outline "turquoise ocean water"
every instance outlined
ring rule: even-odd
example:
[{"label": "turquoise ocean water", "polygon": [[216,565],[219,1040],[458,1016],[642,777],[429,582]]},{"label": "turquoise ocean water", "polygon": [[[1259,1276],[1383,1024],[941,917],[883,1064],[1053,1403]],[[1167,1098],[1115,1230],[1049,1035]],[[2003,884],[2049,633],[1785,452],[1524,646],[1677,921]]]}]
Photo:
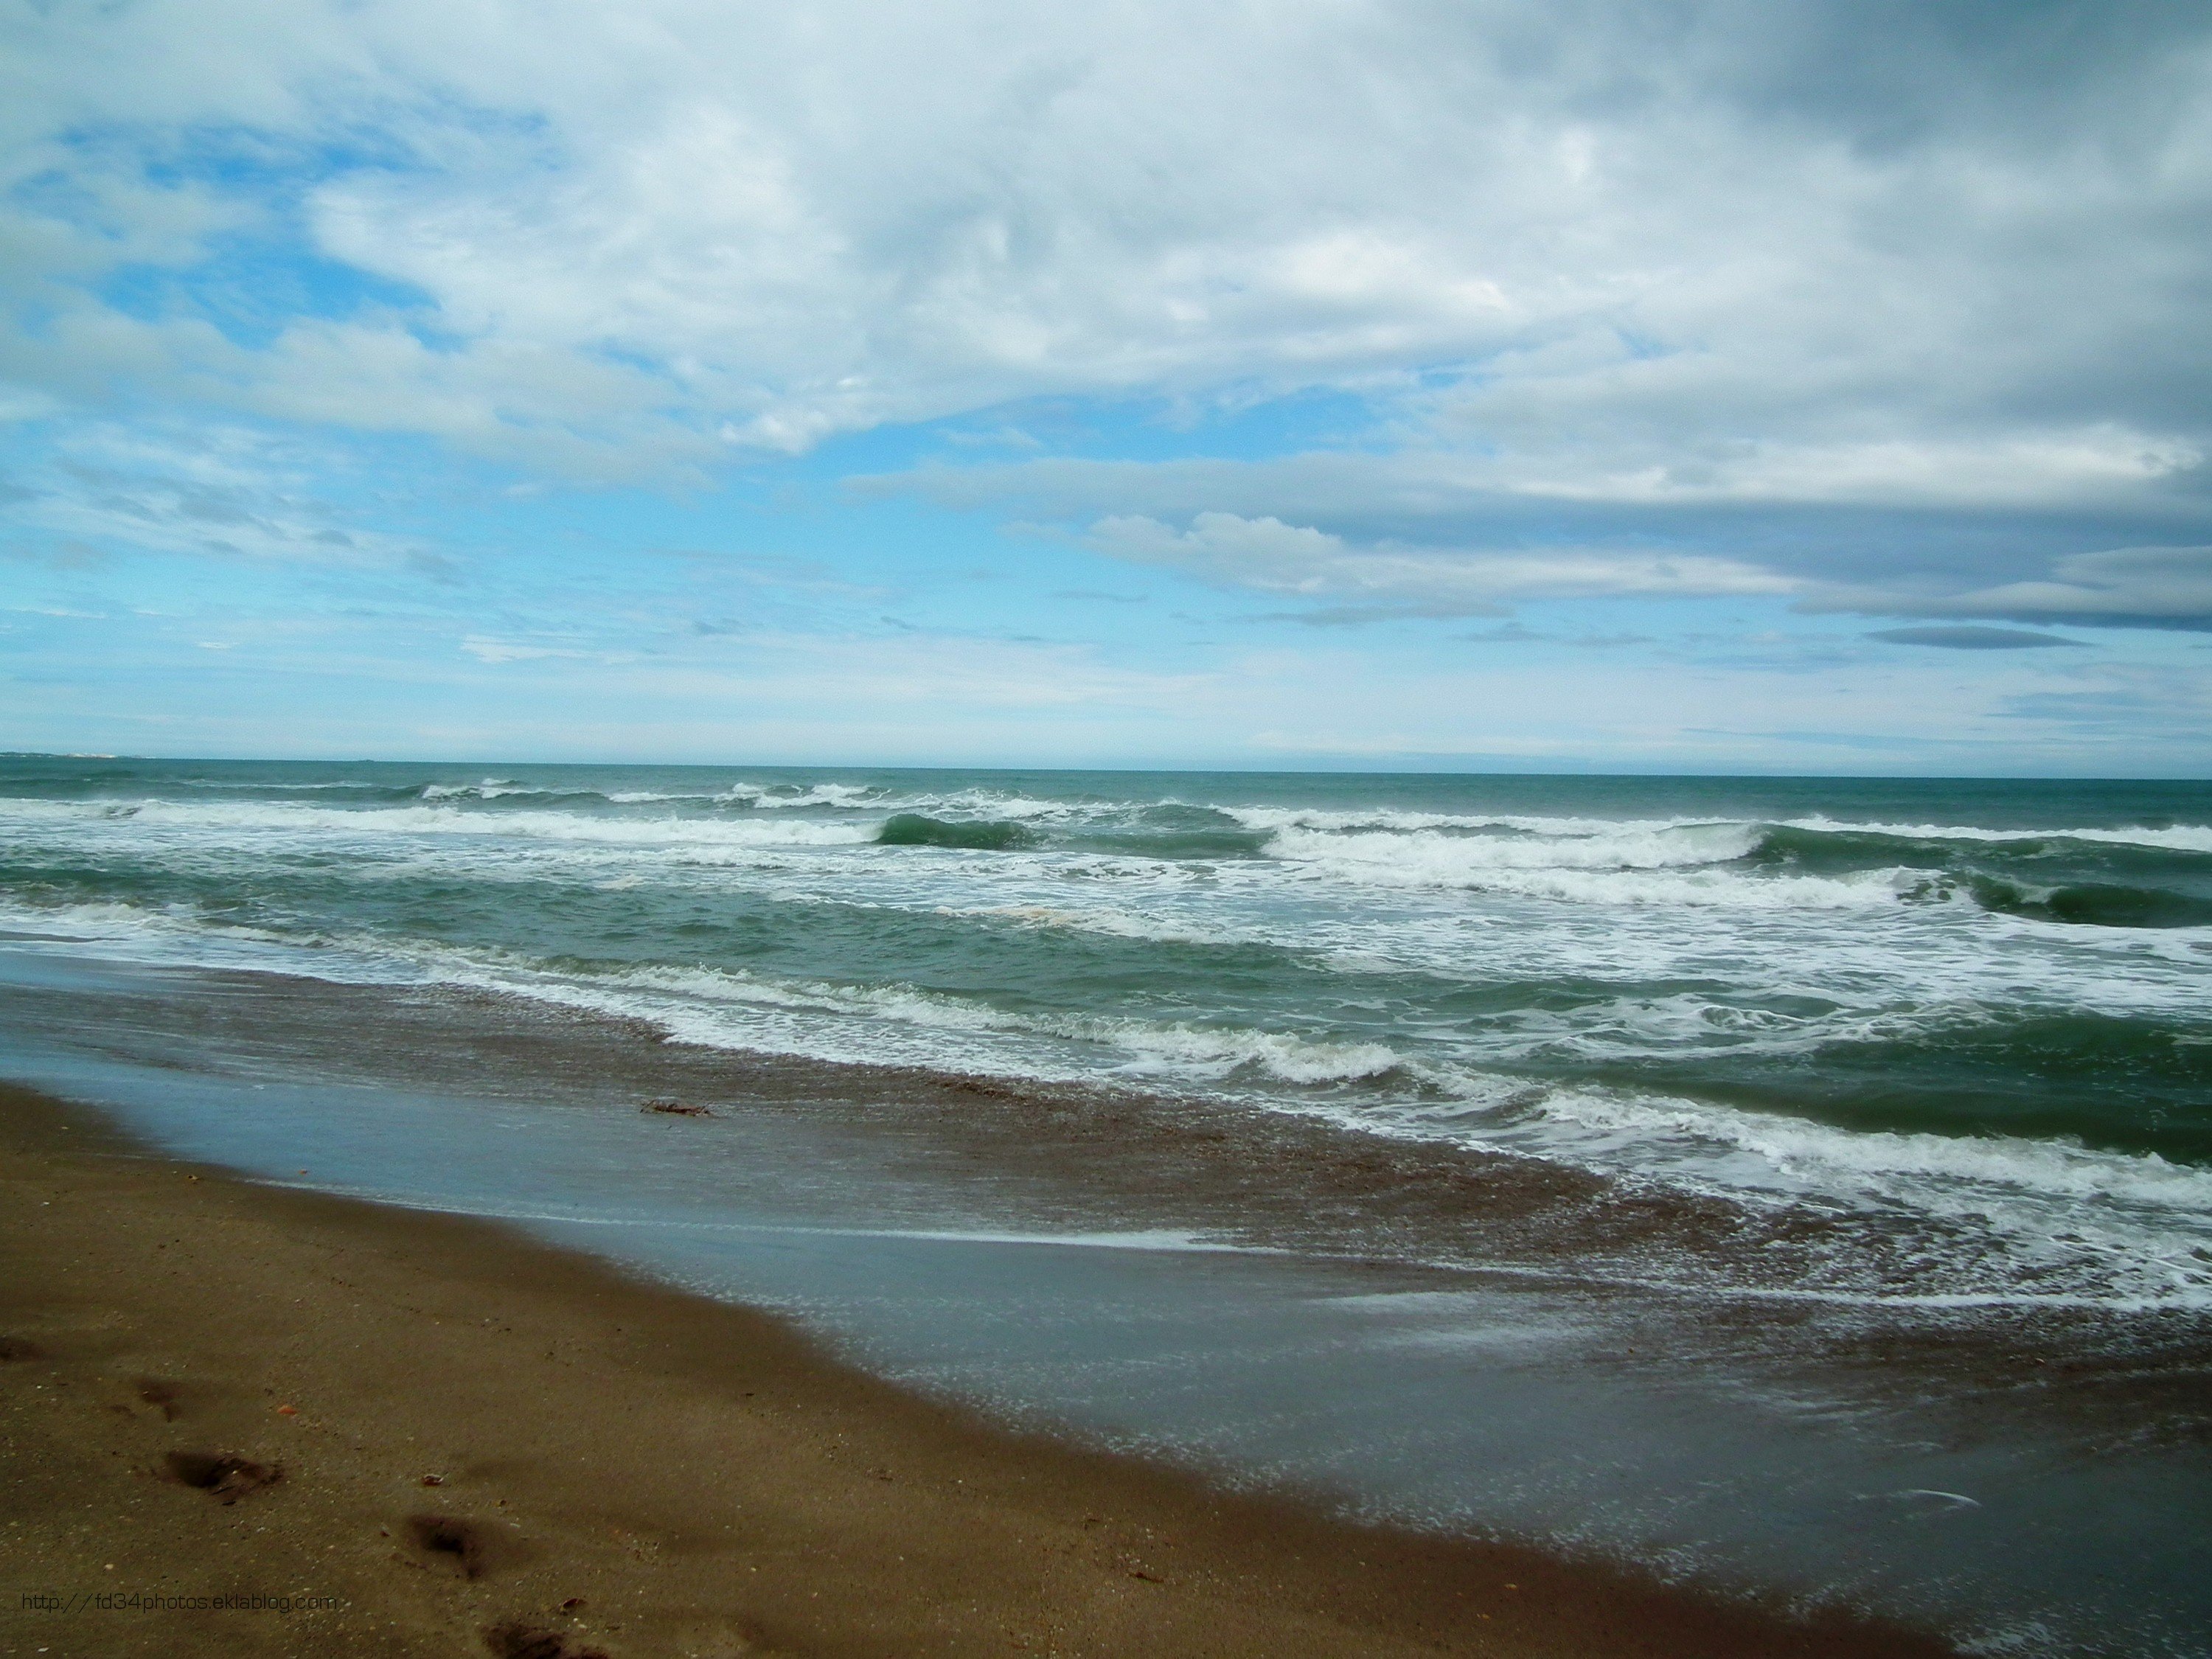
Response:
[{"label": "turquoise ocean water", "polygon": [[[0,928],[81,955],[504,995],[649,1024],[684,1045],[1170,1098],[1191,1114],[1287,1115],[1353,1134],[1475,1152],[1740,1214],[1735,1252],[1644,1252],[1638,1271],[1821,1297],[2136,1309],[2212,1307],[2212,786],[2191,783],[1410,776],[283,763],[18,758],[0,762]],[[1773,1254],[1778,1227],[1816,1217],[1823,1244]]]},{"label": "turquoise ocean water", "polygon": [[[683,1285],[781,1310],[862,1364],[1007,1417],[1415,1524],[1525,1539],[1734,1591],[1856,1604],[1955,1635],[1971,1652],[2205,1659],[2212,1629],[2212,784],[1403,776],[295,763],[0,757],[0,1073],[96,1103],[168,1151],[380,1201],[491,1215]],[[712,1117],[641,1113],[670,1094]]]}]

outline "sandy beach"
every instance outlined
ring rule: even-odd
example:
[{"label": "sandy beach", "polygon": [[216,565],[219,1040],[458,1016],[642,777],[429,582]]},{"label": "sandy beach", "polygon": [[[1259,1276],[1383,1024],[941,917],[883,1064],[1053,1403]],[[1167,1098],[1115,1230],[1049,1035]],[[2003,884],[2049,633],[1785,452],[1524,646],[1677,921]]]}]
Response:
[{"label": "sandy beach", "polygon": [[15,0],[0,30],[0,1656],[712,1659],[771,1655],[2212,1659],[2212,3],[1319,0],[1261,5],[337,0]]},{"label": "sandy beach", "polygon": [[1366,1529],[1133,1462],[1013,1435],[855,1373],[770,1317],[652,1285],[485,1224],[254,1185],[149,1152],[73,1108],[14,1090],[0,1093],[6,1482],[10,1496],[0,1652],[433,1655],[1095,1654],[1905,1655],[1943,1650],[1910,1635],[1838,1618],[1811,1626],[1524,1550]]}]

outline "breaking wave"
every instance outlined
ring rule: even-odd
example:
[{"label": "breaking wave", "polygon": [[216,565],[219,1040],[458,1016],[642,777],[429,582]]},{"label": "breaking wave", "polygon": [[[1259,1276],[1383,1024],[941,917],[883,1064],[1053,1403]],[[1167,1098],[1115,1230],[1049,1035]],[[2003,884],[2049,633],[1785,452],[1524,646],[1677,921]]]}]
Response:
[{"label": "breaking wave", "polygon": [[1232,779],[1200,800],[1188,781],[972,774],[814,777],[671,770],[297,770],[107,763],[0,787],[0,922],[21,949],[495,992],[652,1024],[683,1043],[969,1075],[1129,1088],[1226,1109],[1263,1109],[1759,1205],[1907,1221],[1972,1293],[2195,1297],[2212,1249],[2212,793],[2070,788],[2027,828],[2018,788],[1976,822],[1949,787],[1720,787],[1297,781],[1304,799],[1246,800]]}]

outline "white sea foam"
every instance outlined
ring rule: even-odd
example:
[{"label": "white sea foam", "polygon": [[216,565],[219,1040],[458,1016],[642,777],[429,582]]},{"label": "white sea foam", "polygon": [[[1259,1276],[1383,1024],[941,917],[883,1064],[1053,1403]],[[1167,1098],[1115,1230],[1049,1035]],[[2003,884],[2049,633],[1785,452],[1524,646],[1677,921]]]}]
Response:
[{"label": "white sea foam", "polygon": [[1115,938],[1165,943],[1216,945],[1239,940],[1237,931],[1195,919],[1178,921],[1156,919],[1119,909],[1094,908],[1078,910],[1043,904],[1020,903],[963,907],[938,906],[936,915],[1000,921],[1030,927],[1072,929]]},{"label": "white sea foam", "polygon": [[[1532,1099],[1528,1082],[1409,1058],[1382,1042],[1318,1041],[1279,1032],[1106,1017],[1006,1011],[972,998],[902,986],[848,986],[817,981],[785,981],[721,969],[648,965],[596,974],[555,973],[512,953],[356,938],[311,941],[345,951],[357,963],[380,957],[432,977],[629,1014],[676,1012],[678,998],[696,1012],[757,1006],[881,1020],[936,1030],[1029,1036],[1117,1049],[1135,1070],[1164,1066],[1217,1075],[1248,1064],[1289,1082],[1324,1083],[1381,1077],[1402,1069],[1437,1086],[1448,1103],[1425,1110],[1457,1121],[1466,1106]],[[2173,1201],[2212,1206],[2212,1172],[2041,1142],[1832,1130],[1795,1118],[1640,1095],[1559,1090],[1541,1093],[1547,1121],[1642,1146],[1661,1133],[1759,1152],[1779,1170],[1814,1165],[1875,1173],[1939,1173],[1984,1178],[2006,1168],[2039,1171],[2038,1184],[2075,1195],[2178,1194]],[[107,902],[41,909],[15,903],[0,908],[0,924],[85,940],[228,941],[244,945],[295,946],[300,942],[266,930],[200,921],[186,914]],[[720,1044],[746,1035],[736,1028],[693,1023],[694,1034]],[[1088,1075],[1103,1056],[1092,1054],[1083,1068],[1051,1067],[1054,1076]],[[1970,1012],[1953,1007],[1923,1018],[1958,1023]],[[1689,999],[1677,999],[1677,1018],[1695,1018]],[[936,1060],[957,1067],[949,1051]],[[2136,1172],[2115,1182],[2115,1168]]]},{"label": "white sea foam", "polygon": [[275,970],[350,983],[389,983],[420,976],[380,942],[367,941],[356,951],[313,933],[299,934],[208,916],[184,905],[150,907],[113,900],[41,904],[0,897],[0,932],[13,935],[11,945],[58,948],[69,954],[155,965]]},{"label": "white sea foam", "polygon": [[1770,825],[1823,834],[1879,836],[1908,840],[2020,843],[2060,840],[2212,854],[2212,825],[1991,827],[1965,824],[1845,820],[1820,814],[1765,821],[1689,816],[1634,819],[1514,813],[1456,813],[1382,808],[1338,809],[1225,805],[1218,809],[1248,828],[1261,830],[1304,830],[1329,832],[1514,831],[1548,839],[1571,840],[1709,828],[1762,832]]},{"label": "white sea foam", "polygon": [[1948,1186],[1955,1201],[1967,1188],[1983,1189],[1985,1199],[2006,1193],[2168,1211],[2212,1224],[2212,1170],[2176,1164],[2157,1155],[2088,1149],[2070,1143],[2013,1137],[1843,1129],[1796,1117],[1669,1097],[1564,1088],[1545,1095],[1540,1111],[1548,1122],[1644,1151],[1675,1142],[1678,1156],[1693,1163],[1688,1146],[1718,1147],[1748,1155],[1768,1172],[1759,1184],[1829,1196],[1849,1193],[1892,1201],[1924,1201],[1932,1185]]},{"label": "white sea foam", "polygon": [[1833,1300],[1968,1307],[2022,1305],[2212,1310],[2212,1173],[2160,1158],[2024,1138],[1851,1131],[1790,1116],[1619,1090],[1528,1087],[1499,1103],[1496,1078],[1474,1078],[1468,1103],[1382,1111],[1364,1121],[1334,1108],[1338,1121],[1401,1136],[1453,1138],[1490,1149],[1565,1162],[1627,1180],[1756,1205],[1813,1203],[1830,1215],[1850,1210],[1940,1230],[1917,1245],[1917,1267],[1935,1272],[1939,1285],[1875,1283],[1823,1275],[1795,1289],[1756,1291]]},{"label": "white sea foam", "polygon": [[[1039,1038],[1090,1048],[1088,1054],[1060,1054],[1050,1074],[1062,1079],[1084,1076],[1099,1068],[1132,1073],[1176,1072],[1193,1079],[1218,1079],[1247,1066],[1287,1083],[1311,1085],[1355,1080],[1383,1075],[1403,1066],[1401,1055],[1381,1042],[1317,1041],[1285,1033],[1109,1016],[1009,1011],[976,999],[896,985],[842,986],[820,981],[781,981],[726,970],[645,967],[599,976],[596,983],[605,990],[677,993],[710,1010],[714,1005],[750,1004],[864,1018],[934,1030]],[[966,1057],[955,1049],[933,1054],[929,1064],[963,1070]],[[713,1032],[708,1040],[726,1045],[729,1033],[696,1026]]]},{"label": "white sea foam", "polygon": [[[1801,1119],[1625,1091],[1558,1088],[1460,1066],[1413,1061],[1386,1044],[1328,1042],[1280,1033],[1103,1018],[1013,1014],[961,999],[905,988],[777,984],[731,975],[646,969],[617,976],[621,991],[675,992],[704,1005],[664,1018],[681,1038],[723,1046],[738,1036],[710,1008],[730,1000],[889,1020],[923,1034],[951,1032],[1079,1043],[1121,1055],[1057,1055],[1023,1045],[988,1056],[962,1044],[924,1062],[957,1071],[995,1059],[995,1068],[1039,1078],[1164,1075],[1186,1086],[1252,1073],[1297,1085],[1329,1085],[1408,1075],[1449,1099],[1426,1107],[1349,1098],[1304,1106],[1358,1129],[1434,1135],[1574,1163],[1630,1179],[1658,1179],[1722,1196],[1837,1200],[1974,1226],[1994,1253],[1975,1297],[2021,1299],[2124,1297],[2132,1305],[2212,1303],[2212,1258],[2191,1254],[2212,1243],[2212,1172],[2173,1164],[2154,1155],[2103,1152],[2044,1140],[1840,1130]],[[2039,1291],[2008,1286],[2004,1262],[2059,1279]]]},{"label": "white sea foam", "polygon": [[1507,870],[1608,870],[1691,867],[1735,861],[1754,849],[1760,833],[1754,825],[1713,824],[1651,829],[1621,829],[1602,834],[1547,839],[1446,835],[1431,830],[1351,833],[1288,827],[1273,831],[1267,849],[1279,857],[1342,866],[1412,868],[1447,875]]},{"label": "white sea foam", "polygon": [[[1065,1081],[1119,1078],[1187,1089],[1224,1086],[1244,1101],[1322,1113],[1362,1131],[1450,1139],[1735,1198],[1856,1205],[1964,1227],[1982,1241],[1956,1300],[2086,1298],[2137,1305],[2197,1304],[2212,1296],[2212,1171],[2046,1140],[1843,1130],[1799,1118],[1626,1091],[1554,1086],[1375,1042],[1344,1041],[1281,1030],[1001,1007],[979,998],[901,985],[848,985],[666,964],[563,972],[514,952],[356,936],[295,936],[199,917],[188,909],[102,903],[0,906],[0,927],[44,933],[72,949],[147,961],[272,968],[351,982],[432,981],[495,991],[586,1011],[652,1021],[680,1042],[824,1059]],[[1695,1018],[1686,999],[1669,1016]],[[1285,1086],[1320,1095],[1274,1095]]]},{"label": "white sea foam", "polygon": [[323,807],[289,802],[178,802],[152,800],[129,804],[32,801],[0,802],[0,823],[58,824],[125,822],[145,829],[314,837],[321,841],[382,836],[487,838],[648,848],[830,847],[858,845],[872,840],[877,824],[862,823],[666,816],[599,816],[549,808],[524,811],[477,811],[434,804],[349,808]]},{"label": "white sea foam", "polygon": [[[2087,929],[1984,912],[1939,876],[1900,867],[1824,875],[1749,862],[1771,827],[1746,821],[1234,808],[1228,817],[1267,837],[1261,859],[1170,860],[1044,846],[983,857],[866,846],[894,811],[1123,830],[1144,823],[1146,803],[1053,800],[981,787],[932,793],[842,783],[593,793],[490,777],[353,809],[324,799],[0,800],[0,830],[25,868],[51,858],[56,902],[0,906],[0,926],[53,936],[56,950],[149,962],[268,968],[342,981],[464,984],[655,1023],[679,1041],[817,1058],[1066,1081],[1106,1079],[1331,1115],[1357,1128],[1464,1141],[1756,1202],[1808,1201],[1922,1218],[1960,1254],[1967,1297],[2006,1295],[2005,1266],[2112,1298],[2197,1295],[2206,1273],[2211,1173],[2051,1141],[1866,1132],[1639,1093],[1531,1083],[1528,1072],[1687,1054],[1811,1054],[1838,1042],[1922,1041],[2054,1012],[2167,1018],[2182,1043],[2200,1041],[2212,930]],[[717,899],[839,908],[838,937],[898,940],[902,916],[977,919],[971,947],[1127,969],[1129,955],[1023,933],[1280,948],[1297,980],[1246,997],[1236,974],[1170,1005],[1076,981],[1018,1004],[908,984],[851,985],[671,963],[574,972],[530,956],[372,933],[340,900],[287,895],[280,872],[298,866],[319,884],[377,884],[380,907],[406,881],[465,882],[505,896],[530,884],[637,896],[590,902],[597,914],[648,921],[668,900],[712,915]],[[1806,831],[1994,842],[2068,838],[2196,852],[2212,830],[2014,830],[1802,819]],[[61,902],[93,871],[143,866],[169,891],[231,894],[219,907]],[[1460,998],[1459,987],[1570,987],[1504,1006]],[[1157,952],[1193,986],[1188,952]]]},{"label": "white sea foam", "polygon": [[2178,825],[2162,828],[2121,827],[1990,828],[1966,825],[1846,821],[1816,816],[1782,821],[1786,827],[1822,833],[1875,835],[1905,839],[1996,843],[2038,842],[2056,840],[2140,847],[2163,850],[2212,854],[2212,825]]},{"label": "white sea foam", "polygon": [[1308,830],[1327,832],[1370,831],[1389,833],[1448,830],[1504,830],[1554,839],[1657,833],[1686,829],[1755,827],[1732,820],[1708,817],[1616,819],[1584,817],[1501,813],[1453,813],[1377,807],[1345,810],[1258,806],[1216,807],[1245,828],[1258,830]]},{"label": "white sea foam", "polygon": [[594,792],[579,790],[565,791],[503,779],[487,778],[474,784],[428,784],[421,788],[420,798],[426,801],[470,799],[490,799],[508,797],[553,796]]},{"label": "white sea foam", "polygon": [[363,791],[385,791],[398,787],[391,782],[355,779],[309,781],[274,781],[264,779],[181,778],[167,781],[175,787],[238,792],[273,793],[322,793],[343,790]]},{"label": "white sea foam", "polygon": [[1726,867],[1753,850],[1760,832],[1751,825],[1706,824],[1540,841],[1442,834],[1435,831],[1344,832],[1287,828],[1273,831],[1266,852],[1315,876],[1382,887],[1462,889],[1598,905],[1680,905],[1790,910],[1853,908],[1893,905],[1904,896],[1939,896],[1925,872],[1887,868],[1822,877]]},{"label": "white sea foam", "polygon": [[[1099,817],[1102,810],[1097,805],[1040,799],[982,788],[900,794],[884,791],[843,791],[843,786],[821,786],[822,793],[792,799],[761,799],[752,804],[760,807],[817,806],[868,811],[879,815],[915,813],[951,819],[981,819],[1030,823],[1081,820]],[[1117,818],[1124,808],[1105,808],[1105,816]]]},{"label": "white sea foam", "polygon": [[817,808],[837,808],[860,810],[883,810],[883,792],[867,786],[823,783],[805,787],[737,783],[713,799],[756,810],[778,811]]}]

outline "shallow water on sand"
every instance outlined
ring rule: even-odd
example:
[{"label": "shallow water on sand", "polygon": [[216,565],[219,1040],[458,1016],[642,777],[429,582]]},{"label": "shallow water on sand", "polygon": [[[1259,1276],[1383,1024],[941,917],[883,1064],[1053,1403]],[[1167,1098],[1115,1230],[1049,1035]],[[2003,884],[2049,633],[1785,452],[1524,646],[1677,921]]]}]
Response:
[{"label": "shallow water on sand", "polygon": [[[1445,1153],[1522,1159],[1532,1182],[1598,1182],[1613,1223],[1486,1238],[1481,1259],[1700,1289],[1927,1305],[2212,1311],[2212,785],[2153,783],[810,771],[156,762],[0,758],[0,926],[94,959],[252,968],[343,982],[498,994],[649,1024],[684,1042],[727,1052],[894,1065],[1013,1087],[1105,1086],[1231,1126],[1255,1109]],[[1348,1189],[1334,1213],[1382,1247]],[[1384,1158],[1372,1207],[1401,1203]]]},{"label": "shallow water on sand", "polygon": [[[1601,1176],[1531,1176],[1528,1160],[1426,1141],[1381,1141],[1327,1118],[1194,1095],[997,1083],[906,1067],[842,1066],[666,1042],[653,1026],[499,994],[91,959],[47,938],[0,945],[0,1073],[108,1106],[158,1143],[275,1178],[410,1204],[491,1214],[702,1290],[786,1310],[873,1368],[1005,1413],[1376,1514],[1624,1557],[1716,1584],[1848,1601],[1942,1627],[1995,1651],[2185,1655],[2211,1651],[2212,1438],[2203,1382],[2212,1342],[2189,1308],[1801,1297],[1735,1273],[1692,1285],[1673,1268],[1733,1256],[1703,1234],[1738,1224],[1735,1210],[1624,1194]],[[711,1106],[712,1117],[640,1111],[661,1096]],[[1845,1245],[1816,1237],[1804,1249],[1825,1261]]]}]

